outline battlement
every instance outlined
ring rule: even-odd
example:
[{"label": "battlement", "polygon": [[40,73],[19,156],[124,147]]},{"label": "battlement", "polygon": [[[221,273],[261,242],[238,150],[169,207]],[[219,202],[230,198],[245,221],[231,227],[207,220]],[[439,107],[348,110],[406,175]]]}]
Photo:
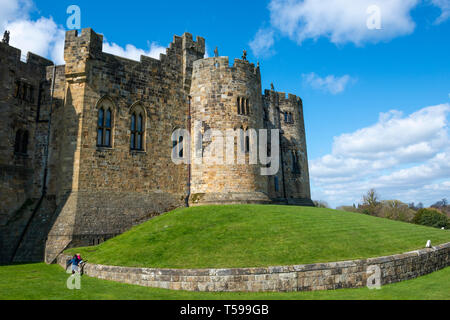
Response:
[{"label": "battlement", "polygon": [[193,35],[189,33],[185,33],[181,36],[179,36],[175,35],[171,44],[170,45],[169,49],[180,50],[193,50],[204,55],[205,53],[205,39],[202,37],[198,36],[196,37],[196,41],[193,40]]},{"label": "battlement", "polygon": [[202,69],[209,69],[214,70],[218,69],[221,71],[225,71],[233,73],[243,73],[251,75],[259,75],[259,68],[254,66],[254,64],[249,62],[245,60],[237,59],[234,60],[234,64],[230,67],[229,61],[229,57],[210,57],[212,58],[207,58],[195,61],[194,64],[194,73]]},{"label": "battlement", "polygon": [[66,32],[65,45],[66,49],[68,45],[88,48],[90,52],[102,52],[103,44],[103,35],[96,33],[92,28],[86,28],[82,30],[80,35],[77,30],[71,30]]},{"label": "battlement", "polygon": [[49,60],[31,52],[28,52],[25,61],[22,60],[22,52],[20,49],[16,48],[4,43],[0,43],[0,52],[2,56],[6,58],[8,62],[20,63],[20,64],[33,66],[34,67],[38,66],[45,67],[50,66],[54,64],[53,62]]},{"label": "battlement", "polygon": [[275,98],[281,103],[293,103],[298,104],[299,102],[302,103],[302,99],[296,95],[288,93],[287,95],[285,92],[279,92],[271,90],[266,89],[264,95],[267,98]]}]

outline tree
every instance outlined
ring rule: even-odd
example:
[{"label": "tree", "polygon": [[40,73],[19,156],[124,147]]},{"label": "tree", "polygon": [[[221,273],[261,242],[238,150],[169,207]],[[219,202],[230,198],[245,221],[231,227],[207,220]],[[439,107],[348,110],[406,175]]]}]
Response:
[{"label": "tree", "polygon": [[379,203],[379,196],[375,189],[370,189],[364,197],[363,195],[363,205],[367,205],[372,207],[376,207]]},{"label": "tree", "polygon": [[372,189],[367,192],[367,194],[363,196],[363,203],[359,208],[360,212],[368,215],[377,216],[380,202],[379,201],[379,196],[375,189]]},{"label": "tree", "polygon": [[446,198],[442,199],[443,200],[437,202],[430,207],[434,208],[441,209],[443,208],[446,208],[448,204],[448,200]]},{"label": "tree", "polygon": [[382,201],[380,205],[380,209],[378,211],[378,216],[381,217],[393,220],[407,222],[411,222],[415,215],[415,211],[405,204],[398,200],[390,200],[386,201]]}]

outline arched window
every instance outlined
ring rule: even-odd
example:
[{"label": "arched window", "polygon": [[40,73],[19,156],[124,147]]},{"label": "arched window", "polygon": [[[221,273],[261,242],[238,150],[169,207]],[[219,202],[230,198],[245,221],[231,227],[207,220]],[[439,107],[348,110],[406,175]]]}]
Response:
[{"label": "arched window", "polygon": [[246,115],[250,115],[250,112],[249,99],[245,99],[246,111]]},{"label": "arched window", "polygon": [[241,103],[240,99],[241,100],[239,96],[237,99],[237,111],[239,115],[242,113],[241,110]]},{"label": "arched window", "polygon": [[132,113],[131,120],[131,142],[130,146],[131,150],[139,151],[143,151],[144,149],[145,121],[144,115],[140,112],[136,111]]},{"label": "arched window", "polygon": [[284,113],[285,123],[288,123],[288,113],[286,112]]},{"label": "arched window", "polygon": [[114,119],[113,118],[114,116],[113,105],[111,101],[107,99],[103,99],[99,105],[98,111],[97,134],[97,146],[102,147],[111,148],[112,146],[113,123]]},{"label": "arched window", "polygon": [[25,155],[28,153],[29,132],[25,130],[18,130],[16,133],[14,151],[16,154]]}]

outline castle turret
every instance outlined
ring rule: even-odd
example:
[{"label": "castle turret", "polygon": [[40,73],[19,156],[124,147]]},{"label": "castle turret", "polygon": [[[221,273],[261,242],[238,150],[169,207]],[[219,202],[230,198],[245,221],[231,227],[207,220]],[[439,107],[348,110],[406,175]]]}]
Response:
[{"label": "castle turret", "polygon": [[[203,134],[207,133],[209,129],[217,130],[226,135],[227,130],[235,130],[242,129],[248,133],[253,129],[257,130],[264,128],[260,73],[257,67],[245,60],[235,60],[233,68],[229,66],[229,59],[225,57],[215,57],[196,61],[193,65],[193,71],[191,91],[192,105],[192,129],[200,125]],[[209,142],[203,142],[200,150],[196,149],[196,142],[198,138],[193,131],[194,138],[192,142],[192,166],[191,197],[190,201],[192,205],[207,204],[250,203],[265,203],[270,202],[267,192],[267,177],[261,175],[261,164],[250,164],[249,150],[252,138],[236,137],[234,144],[235,157],[236,161],[231,165],[228,161],[230,154],[224,145],[222,163],[214,161],[206,154]],[[245,164],[238,164],[238,148],[244,148],[245,157]],[[196,162],[198,153],[204,156],[203,164]]]},{"label": "castle turret", "polygon": [[290,204],[313,205],[311,199],[309,173],[305,128],[303,112],[303,102],[300,98],[292,94],[285,95],[285,93],[266,90],[264,100],[266,109],[270,116],[269,123],[273,126],[281,129],[281,152],[282,170],[279,176],[279,186],[275,195],[276,199],[280,197],[286,199]]}]

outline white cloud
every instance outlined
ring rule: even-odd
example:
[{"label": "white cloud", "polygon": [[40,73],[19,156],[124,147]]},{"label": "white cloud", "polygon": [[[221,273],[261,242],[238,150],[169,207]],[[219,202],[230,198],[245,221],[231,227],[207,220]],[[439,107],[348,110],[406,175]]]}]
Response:
[{"label": "white cloud", "polygon": [[274,31],[270,29],[265,29],[261,28],[257,33],[254,38],[249,44],[252,50],[254,55],[258,57],[267,57],[272,55],[275,53],[272,48],[274,44]]},{"label": "white cloud", "polygon": [[103,51],[108,53],[133,60],[140,61],[141,55],[148,56],[156,59],[160,59],[160,54],[164,54],[166,52],[166,48],[159,45],[155,43],[148,43],[148,50],[138,49],[134,45],[128,44],[124,48],[120,46],[115,43],[110,43],[105,41],[103,45]]},{"label": "white cloud", "polygon": [[[418,4],[420,0],[323,0],[319,1],[313,0],[272,0],[269,6],[272,26],[300,44],[307,39],[317,39],[321,37],[329,38],[334,44],[341,44],[350,42],[359,45],[369,42],[374,43],[392,39],[396,37],[412,33],[415,28],[415,24],[410,15],[411,10]],[[379,6],[381,13],[381,30],[370,30],[367,26],[367,21],[370,16],[366,10],[373,5]]]},{"label": "white cloud", "polygon": [[322,90],[334,94],[342,93],[351,82],[355,82],[356,80],[352,78],[348,75],[340,76],[342,77],[337,77],[333,75],[329,75],[323,78],[319,76],[313,72],[314,73],[304,74],[302,76],[303,80],[306,85],[310,85],[313,89]]},{"label": "white cloud", "polygon": [[385,199],[398,199],[407,202],[422,202],[430,204],[444,197],[450,197],[450,142],[448,120],[448,116],[450,112],[450,104],[445,104],[425,108],[407,116],[397,111],[392,111],[380,115],[379,121],[374,125],[349,134],[344,134],[334,139],[332,153],[320,158],[311,161],[311,177],[313,193],[313,197],[322,199],[336,205],[357,203],[365,192],[371,188],[376,188]]},{"label": "white cloud", "polygon": [[441,10],[441,14],[434,23],[439,24],[445,21],[450,18],[450,0],[431,0],[432,4],[440,8]]},{"label": "white cloud", "polygon": [[32,0],[1,0],[0,21],[0,27],[1,29],[5,28],[8,23],[14,20],[20,19],[24,19],[28,18],[29,11],[30,11],[33,5]]},{"label": "white cloud", "polygon": [[[2,0],[0,15],[0,26],[10,31],[10,45],[18,48],[22,50],[22,55],[26,56],[27,52],[32,52],[52,60],[57,64],[64,64],[64,52],[65,30],[63,26],[56,24],[52,17],[41,17],[35,21],[29,18],[30,13],[34,8],[34,4],[32,0]],[[117,44],[105,42],[103,51],[120,56],[139,61],[141,55],[149,56],[158,59],[160,54],[165,53],[166,48],[160,46],[155,43],[149,43],[148,50],[139,49],[130,44],[126,45],[124,49]]]},{"label": "white cloud", "polygon": [[65,31],[61,27],[56,25],[52,18],[46,18],[42,17],[36,21],[28,20],[16,20],[7,24],[7,28],[11,34],[10,45],[21,49],[24,55],[28,52],[32,52],[41,56],[50,58],[57,64],[64,64],[63,52],[64,48]]}]

